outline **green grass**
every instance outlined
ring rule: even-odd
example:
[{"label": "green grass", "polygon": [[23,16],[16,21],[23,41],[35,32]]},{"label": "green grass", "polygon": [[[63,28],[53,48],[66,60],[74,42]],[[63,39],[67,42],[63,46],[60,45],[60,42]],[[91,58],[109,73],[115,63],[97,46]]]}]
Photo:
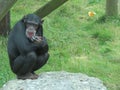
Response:
[{"label": "green grass", "polygon": [[[105,7],[105,0],[89,0],[89,2],[86,0],[70,0],[65,4],[63,5],[59,8],[43,19],[45,20],[44,25],[44,34],[48,40],[49,45],[50,49],[49,51],[50,55],[49,61],[48,62],[44,67],[37,71],[37,73],[49,71],[58,71],[65,70],[65,71],[78,73],[79,72],[87,74],[87,75],[96,77],[101,79],[108,88],[108,90],[120,90],[120,54],[120,21],[119,23],[120,18],[112,18],[108,20],[105,22],[100,21],[99,18],[103,16],[105,11],[104,9]],[[11,26],[12,26],[20,19],[26,14],[34,12],[36,10],[50,0],[28,0],[30,1],[24,0],[19,0],[14,6],[11,11]],[[0,53],[0,86],[1,86],[9,80],[14,79],[15,75],[11,72],[8,59],[6,47],[7,42],[7,38],[1,37],[0,38],[0,48],[1,46]],[[87,11],[95,11],[97,14],[93,17],[88,17],[87,13],[89,12]]]}]

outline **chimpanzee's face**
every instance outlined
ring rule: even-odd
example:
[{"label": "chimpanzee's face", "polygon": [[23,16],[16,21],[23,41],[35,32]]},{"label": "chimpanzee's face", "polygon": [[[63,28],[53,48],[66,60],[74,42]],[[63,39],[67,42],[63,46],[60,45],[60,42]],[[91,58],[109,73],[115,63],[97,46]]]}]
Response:
[{"label": "chimpanzee's face", "polygon": [[30,23],[26,23],[26,36],[29,38],[33,38],[31,37],[36,35],[36,32],[39,26],[37,25],[39,24]]},{"label": "chimpanzee's face", "polygon": [[[40,33],[37,35],[42,35],[42,23],[43,22],[39,17],[34,14],[29,14],[23,18],[23,20],[25,24],[26,31],[26,35],[30,40],[34,35],[35,37],[38,32]],[[41,30],[41,31],[39,31],[37,30]],[[39,29],[40,27],[41,29]]]}]

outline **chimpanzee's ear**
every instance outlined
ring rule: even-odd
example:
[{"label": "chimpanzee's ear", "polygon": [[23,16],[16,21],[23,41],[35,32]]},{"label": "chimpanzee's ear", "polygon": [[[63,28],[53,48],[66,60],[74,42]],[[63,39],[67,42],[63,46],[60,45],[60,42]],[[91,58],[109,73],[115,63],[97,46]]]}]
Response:
[{"label": "chimpanzee's ear", "polygon": [[44,20],[41,20],[41,24],[43,24]]},{"label": "chimpanzee's ear", "polygon": [[26,14],[24,17],[23,15],[22,22],[24,22],[25,23],[27,18]]}]

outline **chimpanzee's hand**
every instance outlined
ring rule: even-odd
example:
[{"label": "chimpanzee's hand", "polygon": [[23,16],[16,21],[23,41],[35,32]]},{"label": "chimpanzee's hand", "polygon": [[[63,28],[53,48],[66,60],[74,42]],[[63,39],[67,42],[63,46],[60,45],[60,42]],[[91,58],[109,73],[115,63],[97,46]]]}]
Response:
[{"label": "chimpanzee's hand", "polygon": [[42,42],[42,37],[40,36],[32,36],[31,41],[35,43],[39,43],[38,44]]},{"label": "chimpanzee's hand", "polygon": [[37,36],[33,36],[35,37],[31,37],[33,38],[31,39],[33,43],[35,43],[38,47],[39,48],[43,48],[43,49],[48,47],[47,41],[45,37]]}]

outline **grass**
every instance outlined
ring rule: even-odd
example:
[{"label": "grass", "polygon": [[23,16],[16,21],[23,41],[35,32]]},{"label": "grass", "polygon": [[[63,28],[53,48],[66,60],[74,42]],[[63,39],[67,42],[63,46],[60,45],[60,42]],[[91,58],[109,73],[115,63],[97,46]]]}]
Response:
[{"label": "grass", "polygon": [[[120,85],[119,87],[120,81],[120,28],[120,21],[119,23],[120,18],[112,18],[108,20],[105,22],[99,21],[99,18],[103,16],[105,12],[105,0],[90,0],[88,3],[88,0],[70,0],[65,4],[63,5],[59,8],[43,19],[45,20],[44,25],[44,34],[48,40],[49,45],[50,49],[49,51],[50,55],[50,58],[48,62],[44,67],[37,71],[37,73],[49,71],[59,71],[64,70],[69,72],[82,73],[87,74],[87,75],[96,77],[102,80],[109,90],[120,90]],[[23,0],[19,0],[14,6],[11,11],[11,26],[12,26],[20,19],[26,14],[34,12],[36,10],[50,0],[28,0],[30,1]],[[6,47],[7,42],[7,38],[3,37],[0,37],[0,47],[2,47],[0,50],[0,82],[0,86],[1,86],[9,80],[14,79],[15,75],[11,72],[9,65]],[[87,13],[89,12],[87,11],[95,11],[96,15],[93,17],[88,17]]]}]

